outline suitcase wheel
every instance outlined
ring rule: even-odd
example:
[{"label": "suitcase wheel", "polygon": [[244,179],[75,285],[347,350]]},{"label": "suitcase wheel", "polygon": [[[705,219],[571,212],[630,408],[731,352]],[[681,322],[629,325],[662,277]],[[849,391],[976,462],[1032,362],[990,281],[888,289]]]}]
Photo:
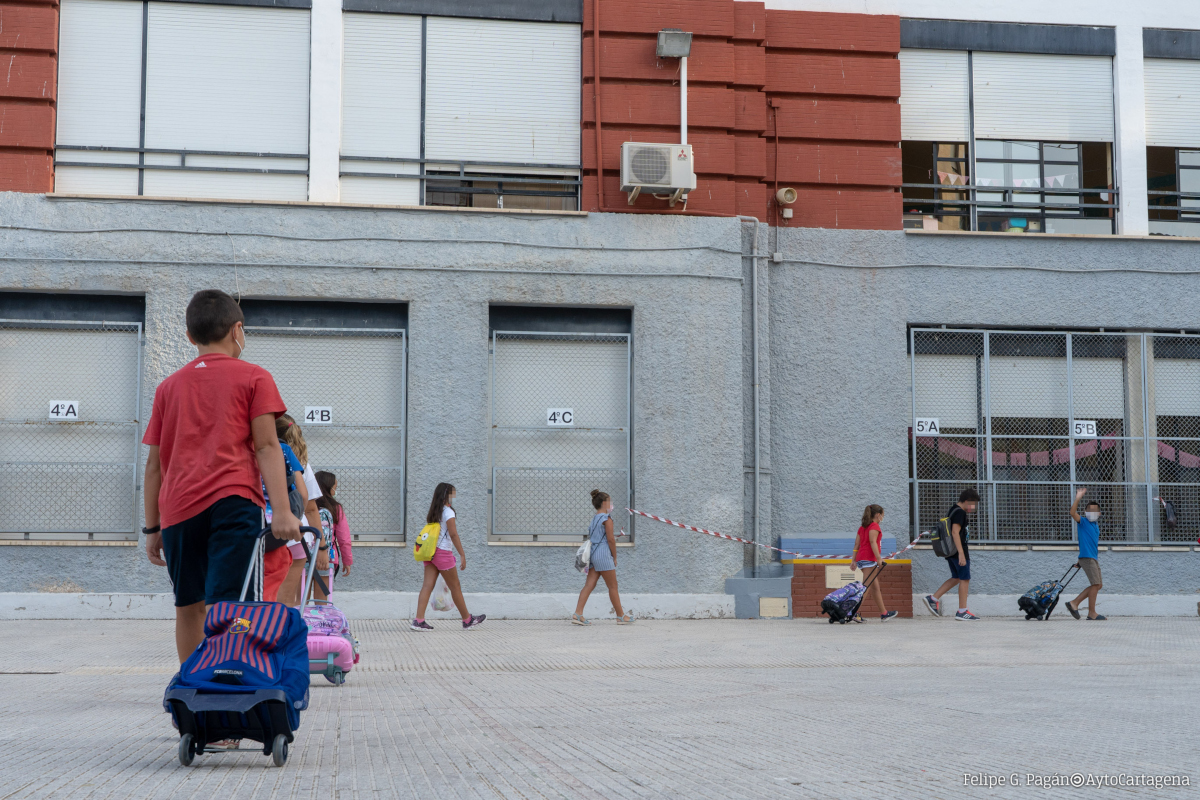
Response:
[{"label": "suitcase wheel", "polygon": [[193,735],[189,733],[181,735],[178,747],[178,760],[182,766],[190,766],[193,762],[194,758],[194,754],[192,745],[193,741]]},{"label": "suitcase wheel", "polygon": [[272,759],[274,766],[281,767],[286,763],[288,755],[288,743],[285,734],[279,734],[274,737],[271,751]]}]

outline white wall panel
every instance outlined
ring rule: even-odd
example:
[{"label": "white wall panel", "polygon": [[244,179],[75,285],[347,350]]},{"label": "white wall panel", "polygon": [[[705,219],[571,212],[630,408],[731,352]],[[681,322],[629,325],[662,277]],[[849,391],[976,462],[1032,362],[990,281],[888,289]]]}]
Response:
[{"label": "white wall panel", "polygon": [[431,17],[427,20],[426,157],[431,158],[576,165],[580,159],[581,30],[580,25]]},{"label": "white wall panel", "polygon": [[[63,0],[60,15],[56,143],[60,145],[124,147],[138,148],[140,133],[142,20],[142,4],[115,0]],[[59,167],[56,172],[56,191],[66,193],[137,194],[137,171],[106,168]],[[60,160],[113,163],[138,163],[138,154],[88,151],[58,152]]]},{"label": "white wall panel", "polygon": [[965,51],[902,49],[899,54],[901,73],[901,95],[900,100],[902,116],[901,138],[905,140],[964,142],[969,138],[970,101],[967,56]]},{"label": "white wall panel", "polygon": [[1200,147],[1200,62],[1175,59],[1144,59],[1144,70],[1147,146]]},{"label": "white wall panel", "polygon": [[976,52],[973,56],[975,134],[977,139],[1021,139],[1026,140],[1112,142],[1114,138],[1114,108],[1112,59],[1108,57]]}]

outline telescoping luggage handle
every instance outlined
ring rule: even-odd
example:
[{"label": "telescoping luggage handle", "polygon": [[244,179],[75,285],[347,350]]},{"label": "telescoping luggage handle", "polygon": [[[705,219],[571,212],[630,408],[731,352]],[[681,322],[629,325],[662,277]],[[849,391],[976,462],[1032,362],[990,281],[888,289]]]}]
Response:
[{"label": "telescoping luggage handle", "polygon": [[[1069,567],[1058,583],[1061,587],[1059,591],[1059,595],[1051,606],[1047,611],[1044,618],[1045,622],[1049,620],[1051,614],[1055,609],[1062,594],[1066,589],[1069,584],[1079,572],[1081,568],[1077,562]],[[1071,578],[1066,578],[1069,573]],[[1075,570],[1074,574],[1071,570]]]},{"label": "telescoping luggage handle", "polygon": [[[306,580],[302,582],[301,591],[301,606],[307,605],[307,598],[314,580],[328,598],[330,594],[330,589],[322,577],[316,573],[316,559],[302,538],[301,544],[306,556],[307,563]],[[317,541],[323,538],[323,534],[310,527],[303,527],[302,530],[310,530],[314,532]]]},{"label": "telescoping luggage handle", "polygon": [[[240,602],[244,602],[251,583],[251,579],[255,572],[255,567],[258,566],[258,580],[256,584],[256,597],[261,601],[263,590],[263,570],[261,565],[265,554],[265,535],[271,531],[269,524],[257,536],[257,542],[250,560],[239,599]],[[321,532],[310,526],[300,526],[300,532],[311,532],[317,537],[321,537]],[[301,543],[308,555],[308,549],[302,538]]]},{"label": "telescoping luggage handle", "polygon": [[883,570],[887,565],[887,560],[880,559],[878,568],[874,570],[872,576],[864,586],[864,589],[854,610],[849,616],[851,620],[857,615],[860,608],[866,597],[866,592],[881,574]]}]

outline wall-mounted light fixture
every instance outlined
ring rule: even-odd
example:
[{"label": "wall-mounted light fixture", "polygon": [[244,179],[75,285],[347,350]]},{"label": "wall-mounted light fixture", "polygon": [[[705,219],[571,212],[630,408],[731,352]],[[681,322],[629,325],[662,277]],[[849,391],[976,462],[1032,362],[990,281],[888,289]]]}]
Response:
[{"label": "wall-mounted light fixture", "polygon": [[692,38],[692,33],[683,31],[679,29],[663,29],[658,34],[656,54],[660,58],[680,58],[681,115],[680,132],[681,144],[687,144],[687,60],[690,54]]}]

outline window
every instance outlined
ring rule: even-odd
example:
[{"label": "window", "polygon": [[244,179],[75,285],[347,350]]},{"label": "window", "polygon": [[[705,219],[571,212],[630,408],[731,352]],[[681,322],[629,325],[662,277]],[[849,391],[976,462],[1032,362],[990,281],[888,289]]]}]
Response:
[{"label": "window", "polygon": [[56,191],[201,198],[307,200],[309,96],[309,14],[307,10],[159,2],[142,5],[121,0],[64,0],[61,15],[60,105],[56,151]]},{"label": "window", "polygon": [[[1115,216],[1109,192],[1103,190],[1112,188],[1111,145],[1104,143],[1074,143],[977,140],[976,147],[978,230],[1065,233],[1112,233]],[[984,191],[992,187],[1004,187],[1002,191]]]},{"label": "window", "polygon": [[[983,499],[974,530],[978,539],[997,541],[1073,541],[1075,532],[1067,512],[1077,487],[1086,487],[1103,508],[1102,537],[1110,541],[1192,541],[1200,531],[1200,518],[1181,516],[1177,526],[1168,528],[1161,502],[1168,499],[1179,509],[1200,503],[1200,403],[1189,389],[1200,376],[1200,336],[1162,334],[912,329],[910,343],[914,379],[914,437],[910,437],[916,532],[926,530],[944,515],[964,486],[975,486]],[[936,419],[937,431],[915,423]]]},{"label": "window", "polygon": [[1191,236],[1200,235],[1200,227],[1195,226],[1200,220],[1200,150],[1163,147],[1147,147],[1149,205],[1149,229],[1152,234]]},{"label": "window", "polygon": [[[903,183],[919,187],[905,190],[904,227],[931,230],[971,230],[970,194],[965,188],[970,185],[970,163],[968,157],[968,145],[964,142],[917,142],[902,142]],[[955,191],[954,186],[964,187]]]},{"label": "window", "polygon": [[631,455],[631,312],[621,309],[496,307],[491,309],[491,541],[579,543],[592,516],[589,491],[597,488],[613,497],[616,529],[633,532],[626,507],[632,504]]},{"label": "window", "polygon": [[929,230],[980,230],[1019,233],[1113,233],[1117,201],[1112,166],[1113,115],[1111,57],[906,49],[900,51],[903,177],[905,228]]},{"label": "window", "polygon": [[352,202],[385,202],[465,207],[576,210],[580,153],[580,25],[363,13],[346,13],[345,20],[343,138],[341,164],[342,200]]},{"label": "window", "polygon": [[5,464],[1,482],[9,510],[0,521],[0,539],[136,540],[141,513],[137,488],[141,456],[141,341],[144,306],[141,297],[94,297],[5,292],[0,293],[0,374],[5,375],[4,391],[0,396],[0,460]]},{"label": "window", "polygon": [[[312,468],[335,473],[338,481],[338,499],[349,507],[355,541],[403,541],[405,532],[406,358],[407,307],[403,304],[320,301],[284,301],[247,299],[243,301],[248,343],[245,359],[264,367],[272,374],[290,414],[302,425]],[[328,421],[318,414],[307,420],[305,409],[327,409]]]}]

